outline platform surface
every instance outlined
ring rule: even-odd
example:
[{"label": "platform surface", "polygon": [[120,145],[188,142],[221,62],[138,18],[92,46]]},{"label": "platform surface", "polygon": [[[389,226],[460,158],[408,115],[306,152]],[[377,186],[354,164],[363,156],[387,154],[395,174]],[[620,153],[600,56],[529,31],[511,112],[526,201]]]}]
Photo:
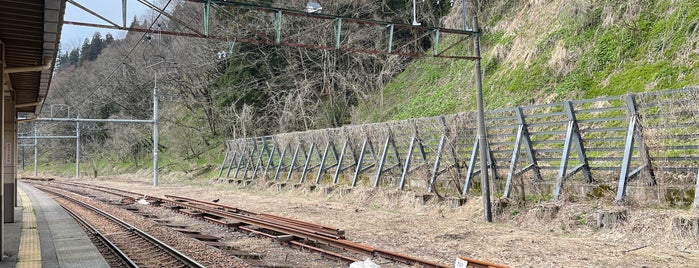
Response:
[{"label": "platform surface", "polygon": [[3,227],[5,234],[4,257],[0,264],[0,268],[11,267],[71,267],[100,268],[109,266],[83,230],[78,224],[59,204],[42,192],[27,184],[20,182],[19,187],[21,204],[15,211],[16,223],[5,223]]}]

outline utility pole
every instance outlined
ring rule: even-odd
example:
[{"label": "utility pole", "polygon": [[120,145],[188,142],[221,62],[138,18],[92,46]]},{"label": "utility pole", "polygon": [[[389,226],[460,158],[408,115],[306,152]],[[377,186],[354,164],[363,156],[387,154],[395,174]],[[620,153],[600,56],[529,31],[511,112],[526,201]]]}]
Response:
[{"label": "utility pole", "polygon": [[[484,107],[482,81],[481,61],[480,40],[480,35],[481,35],[478,24],[478,15],[474,13],[473,30],[477,32],[474,41],[474,47],[476,59],[475,62],[475,69],[477,96],[478,129],[478,131],[481,174],[481,187],[484,212],[484,217],[487,222],[492,222],[491,202],[490,197],[490,190],[488,174],[487,170],[488,166],[487,160],[488,160],[487,150],[488,146],[486,128],[484,114]],[[467,26],[464,19],[464,26]],[[463,11],[465,15],[465,9]]]},{"label": "utility pole", "polygon": [[37,159],[38,155],[37,146],[38,148],[38,142],[36,137],[37,135],[37,126],[35,122],[34,127],[34,167],[34,175],[35,177],[38,176],[37,163],[38,163]]},{"label": "utility pole", "polygon": [[80,173],[80,130],[79,111],[77,115],[76,126],[76,146],[75,167],[75,177],[78,178]]},{"label": "utility pole", "polygon": [[153,102],[153,162],[153,186],[158,186],[158,141],[159,136],[158,133],[158,106],[157,83],[157,70],[154,74]]}]

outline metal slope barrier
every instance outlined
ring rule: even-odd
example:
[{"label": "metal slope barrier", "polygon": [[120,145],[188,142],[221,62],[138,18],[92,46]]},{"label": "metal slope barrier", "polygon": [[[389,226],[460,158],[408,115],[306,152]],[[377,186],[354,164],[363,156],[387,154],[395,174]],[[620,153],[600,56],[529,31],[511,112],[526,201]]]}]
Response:
[{"label": "metal slope barrier", "polygon": [[[467,195],[472,187],[474,177],[481,172],[490,172],[493,183],[503,197],[511,197],[515,183],[525,181],[550,186],[554,199],[560,199],[566,192],[565,184],[572,180],[591,185],[606,185],[617,191],[616,201],[623,202],[629,185],[676,187],[680,189],[699,189],[699,89],[694,87],[676,90],[653,92],[493,110],[486,113],[488,152],[488,167],[479,167],[475,112],[388,122],[230,140],[226,142],[225,156],[220,168],[219,178],[233,180],[262,180],[298,183],[378,187],[394,187],[400,189],[454,196]],[[694,207],[699,205],[699,191],[695,191]]]}]

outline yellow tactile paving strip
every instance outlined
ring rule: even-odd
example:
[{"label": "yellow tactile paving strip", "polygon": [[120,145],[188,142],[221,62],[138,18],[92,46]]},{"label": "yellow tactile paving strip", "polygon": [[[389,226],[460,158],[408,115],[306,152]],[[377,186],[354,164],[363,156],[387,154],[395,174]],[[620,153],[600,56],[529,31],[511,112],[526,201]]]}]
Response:
[{"label": "yellow tactile paving strip", "polygon": [[25,191],[19,189],[18,193],[21,199],[23,215],[23,222],[20,241],[18,257],[16,268],[29,268],[42,267],[41,250],[36,218],[31,200]]}]

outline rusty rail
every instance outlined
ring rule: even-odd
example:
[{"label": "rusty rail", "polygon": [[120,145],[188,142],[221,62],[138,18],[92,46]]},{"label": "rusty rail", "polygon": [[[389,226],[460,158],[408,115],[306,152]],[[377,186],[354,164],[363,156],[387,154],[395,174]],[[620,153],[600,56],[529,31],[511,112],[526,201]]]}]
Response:
[{"label": "rusty rail", "polygon": [[[440,263],[424,260],[396,252],[369,246],[347,240],[343,229],[313,223],[266,213],[258,213],[230,206],[181,196],[167,195],[161,198],[124,190],[109,187],[92,185],[81,183],[65,183],[70,185],[92,189],[119,196],[135,198],[146,197],[149,201],[164,204],[182,213],[196,214],[204,220],[230,228],[234,228],[285,242],[292,246],[317,252],[325,256],[348,262],[361,261],[357,258],[340,253],[344,251],[367,256],[379,257],[402,263],[424,267],[452,267]],[[503,266],[473,259],[461,257],[468,260],[470,264],[487,265],[473,267],[491,267],[498,268]],[[335,249],[336,251],[325,249],[317,245],[324,245]],[[279,240],[284,236],[293,238],[286,241]],[[309,241],[317,244],[310,246]],[[185,209],[190,211],[185,213]]]}]

